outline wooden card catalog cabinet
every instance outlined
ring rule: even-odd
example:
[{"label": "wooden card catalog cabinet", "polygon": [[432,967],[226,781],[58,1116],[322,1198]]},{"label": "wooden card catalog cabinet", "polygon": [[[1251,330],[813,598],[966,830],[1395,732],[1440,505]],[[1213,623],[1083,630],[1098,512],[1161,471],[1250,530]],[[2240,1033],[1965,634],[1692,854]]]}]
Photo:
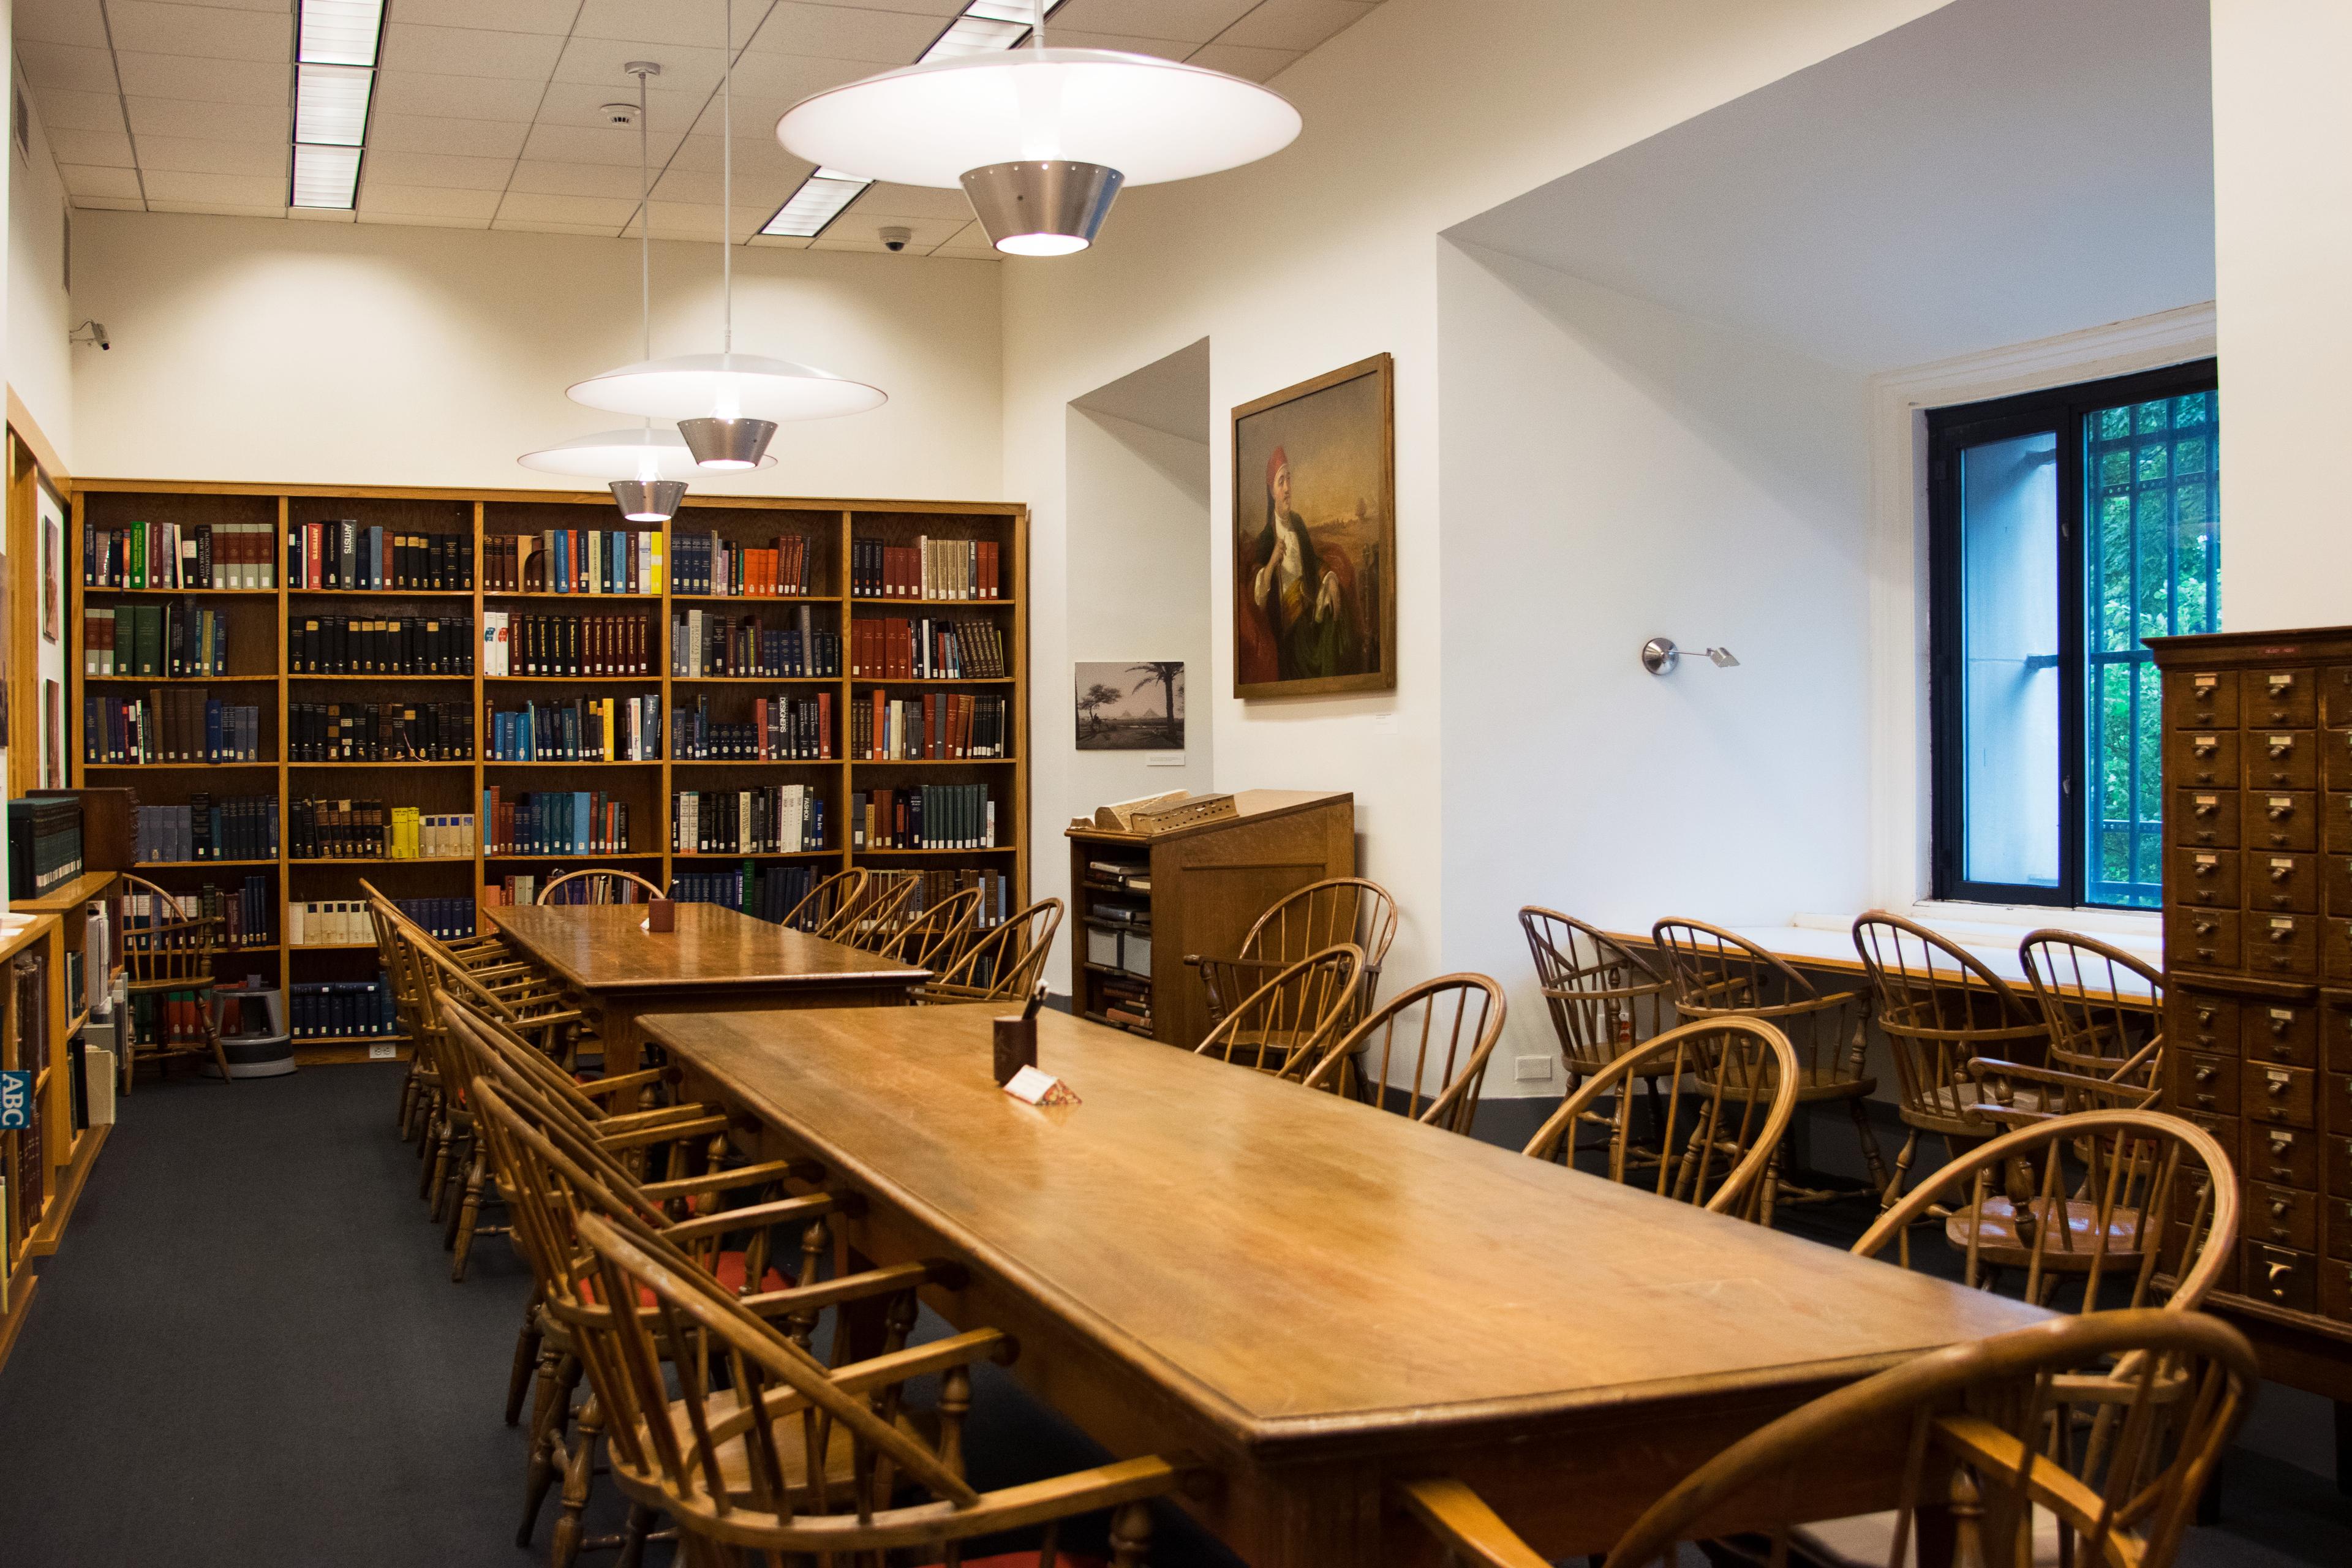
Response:
[{"label": "wooden card catalog cabinet", "polygon": [[2243,1223],[2237,1263],[2216,1306],[2292,1336],[2299,1346],[2335,1345],[2329,1392],[2341,1400],[2352,1387],[2352,628],[2153,639],[2163,682],[2165,798],[2168,805],[2164,922],[2169,988],[2169,1105],[2213,1132],[2232,1152],[2242,1184]]}]

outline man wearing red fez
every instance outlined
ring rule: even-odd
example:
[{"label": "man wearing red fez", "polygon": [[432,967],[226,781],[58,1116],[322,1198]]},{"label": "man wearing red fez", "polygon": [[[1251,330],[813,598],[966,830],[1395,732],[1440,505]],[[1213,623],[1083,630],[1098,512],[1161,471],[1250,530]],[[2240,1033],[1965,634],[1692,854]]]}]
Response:
[{"label": "man wearing red fez", "polygon": [[1318,554],[1299,515],[1291,508],[1291,473],[1286,452],[1278,446],[1270,455],[1266,465],[1267,522],[1252,545],[1251,607],[1274,654],[1274,671],[1262,673],[1244,670],[1244,679],[1292,680],[1350,673],[1356,668],[1355,639],[1347,604],[1348,586],[1341,573],[1326,565]]}]

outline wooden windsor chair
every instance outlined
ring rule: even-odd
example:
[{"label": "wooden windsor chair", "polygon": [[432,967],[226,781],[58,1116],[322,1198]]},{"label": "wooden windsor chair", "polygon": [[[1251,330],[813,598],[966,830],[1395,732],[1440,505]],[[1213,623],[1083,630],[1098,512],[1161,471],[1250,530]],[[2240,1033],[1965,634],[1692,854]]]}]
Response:
[{"label": "wooden windsor chair", "polygon": [[829,927],[825,933],[831,940],[870,952],[877,951],[915,916],[908,910],[923,882],[918,872],[869,871],[867,880],[852,903]]},{"label": "wooden windsor chair", "polygon": [[128,894],[151,900],[152,918],[123,921],[122,946],[125,989],[129,1001],[128,1058],[122,1078],[127,1086],[139,1065],[151,1064],[166,1072],[172,1060],[191,1058],[211,1062],[223,1083],[234,1082],[219,1036],[214,1004],[213,958],[220,946],[220,921],[191,912],[178,897],[145,879],[127,874],[122,878]]},{"label": "wooden windsor chair", "polygon": [[834,927],[856,909],[871,874],[864,868],[852,868],[823,879],[784,916],[783,926],[830,939]]},{"label": "wooden windsor chair", "polygon": [[[510,966],[526,969],[500,935],[491,932],[463,939],[435,939],[446,952],[469,968],[499,970]],[[378,920],[380,910],[394,912],[405,920],[405,912],[366,879],[361,878],[358,884],[363,900],[368,903],[372,921]]]},{"label": "wooden windsor chair", "polygon": [[[976,1329],[897,1353],[826,1363],[691,1270],[683,1269],[601,1215],[582,1214],[577,1227],[601,1267],[598,1299],[616,1305],[575,1330],[591,1381],[606,1410],[611,1473],[624,1492],[679,1523],[684,1562],[709,1566],[738,1561],[746,1550],[779,1561],[882,1562],[892,1549],[911,1548],[955,1568],[966,1541],[1014,1527],[1044,1524],[1046,1546],[1031,1563],[1052,1562],[1064,1521],[1109,1511],[1115,1568],[1143,1568],[1150,1532],[1148,1500],[1174,1491],[1196,1465],[1188,1456],[1131,1458],[1043,1480],[982,1492],[965,1478],[973,1363],[1013,1361],[1019,1347],[998,1330]],[[937,1375],[936,1441],[901,1421],[908,1379]],[[805,1455],[832,1455],[836,1442],[848,1447],[850,1483],[842,1486]],[[679,1393],[673,1400],[659,1350],[667,1344]]]},{"label": "wooden windsor chair", "polygon": [[619,868],[589,868],[562,874],[547,882],[540,890],[533,903],[541,907],[580,904],[635,904],[667,898],[666,890],[652,880],[637,873]]},{"label": "wooden windsor chair", "polygon": [[[1506,1021],[1507,1004],[1500,983],[1482,974],[1461,973],[1423,982],[1382,1006],[1340,1039],[1306,1079],[1306,1087],[1339,1092],[1349,1077],[1370,1102],[1399,1110],[1412,1119],[1468,1136],[1473,1130],[1484,1077]],[[1410,1067],[1401,1086],[1397,1072]]]},{"label": "wooden windsor chair", "polygon": [[416,1138],[424,1110],[438,1086],[437,1072],[428,1053],[421,1047],[422,978],[390,915],[391,902],[362,879],[361,886],[385,978],[392,990],[395,1029],[411,1044],[407,1069],[403,1076],[396,1113],[396,1128],[404,1142]]},{"label": "wooden windsor chair", "polygon": [[[2085,1568],[2168,1568],[2260,1380],[2252,1349],[2235,1329],[2202,1314],[2137,1310],[2063,1319],[1932,1352],[1815,1400],[1751,1432],[1675,1484],[1622,1536],[1601,1568],[1637,1568],[1675,1561],[1678,1542],[1702,1541],[1706,1519],[1735,1499],[1767,1523],[1748,1535],[1704,1542],[1714,1563],[1822,1565],[1866,1562],[1888,1568],[1947,1562],[1991,1568],[2064,1563]],[[1824,1456],[1868,1445],[1906,1456],[1893,1529],[1880,1555],[1853,1557],[1793,1519]],[[1437,1537],[1448,1563],[1494,1568],[1547,1568],[1539,1556],[1461,1479],[1443,1476],[1407,1483],[1399,1500]]]},{"label": "wooden windsor chair", "polygon": [[944,973],[917,988],[912,994],[918,1004],[947,1004],[1026,999],[1040,982],[1065,910],[1062,900],[1049,897],[1013,915],[970,943]]},{"label": "wooden windsor chair", "polygon": [[[1569,1093],[1572,1095],[1585,1079],[1606,1069],[1624,1050],[1670,1026],[1673,984],[1647,961],[1588,923],[1543,906],[1525,906],[1518,916],[1563,1058]],[[1665,1070],[1663,1065],[1646,1081],[1654,1101],[1655,1078]]]},{"label": "wooden windsor chair", "polygon": [[1979,1055],[2033,1064],[2046,1053],[2049,1029],[2033,1006],[1971,954],[1923,926],[1883,910],[1859,916],[1852,928],[1855,947],[1870,980],[1875,1022],[1889,1042],[1897,1072],[1898,1115],[1908,1131],[1882,1198],[1882,1209],[1896,1205],[1923,1134],[1938,1135],[1953,1154],[1997,1132],[1997,1125],[1978,1112],[1980,1090],[1967,1064]]},{"label": "wooden windsor chair", "polygon": [[2054,928],[2032,931],[2021,942],[2020,959],[2049,1032],[2048,1055],[2053,1067],[2161,1093],[2165,985],[2163,975],[2136,956],[2090,937]]},{"label": "wooden windsor chair", "polygon": [[1249,928],[1233,958],[1187,954],[1183,963],[1197,971],[1203,988],[1208,1022],[1213,1026],[1277,973],[1302,959],[1339,943],[1354,944],[1363,952],[1366,966],[1360,979],[1359,1017],[1372,1010],[1381,965],[1396,933],[1400,915],[1394,899],[1381,885],[1365,879],[1349,877],[1320,880],[1291,892],[1268,908]]},{"label": "wooden windsor chair", "polygon": [[1267,980],[1224,1015],[1194,1050],[1195,1054],[1303,1083],[1329,1062],[1336,1047],[1348,1033],[1360,994],[1364,953],[1352,943],[1338,943],[1296,961]]},{"label": "wooden windsor chair", "polygon": [[[1654,1194],[1769,1224],[1774,1183],[1763,1179],[1793,1113],[1799,1079],[1797,1058],[1786,1037],[1770,1023],[1735,1016],[1682,1025],[1620,1053],[1602,1069],[1588,1077],[1526,1145],[1522,1153],[1586,1169],[1600,1156],[1600,1174],[1623,1185],[1638,1171]],[[1668,1081],[1646,1152],[1640,1147],[1632,1114],[1633,1080],[1655,1078]],[[1605,1146],[1582,1148],[1574,1142],[1575,1130],[1595,1119],[1597,1101],[1613,1096]]]},{"label": "wooden windsor chair", "polygon": [[982,900],[979,889],[967,887],[927,906],[898,928],[875,952],[885,960],[942,973],[953,965],[965,952]]},{"label": "wooden windsor chair", "polygon": [[[1866,1069],[1865,1008],[1858,992],[1822,993],[1784,960],[1734,932],[1697,921],[1667,918],[1654,924],[1653,938],[1673,980],[1675,1010],[1685,1021],[1737,1016],[1762,1018],[1787,1036],[1799,1061],[1798,1104],[1843,1103],[1852,1121],[1873,1195],[1885,1192],[1890,1175],[1864,1103],[1877,1087]],[[1834,1201],[1851,1195],[1851,1189],[1804,1184],[1793,1179],[1785,1160],[1776,1156],[1772,1175],[1776,1189],[1772,1205]],[[1735,1058],[1724,1066],[1737,1071],[1740,1062]]]}]

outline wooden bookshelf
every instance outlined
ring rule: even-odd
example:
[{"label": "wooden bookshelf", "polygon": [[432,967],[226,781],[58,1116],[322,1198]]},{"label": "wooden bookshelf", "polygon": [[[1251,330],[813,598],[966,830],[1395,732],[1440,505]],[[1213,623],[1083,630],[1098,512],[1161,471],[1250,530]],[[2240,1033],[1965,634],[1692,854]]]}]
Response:
[{"label": "wooden bookshelf", "polygon": [[[680,873],[806,864],[824,873],[858,864],[898,870],[975,867],[1010,874],[1009,907],[1026,904],[1030,883],[1025,507],[1003,504],[797,500],[692,495],[666,532],[665,563],[676,564],[675,535],[713,533],[751,547],[788,532],[809,540],[811,594],[746,596],[661,592],[595,595],[485,591],[478,574],[489,538],[552,529],[632,530],[604,493],[266,485],[78,479],[72,498],[68,723],[76,782],[133,786],[146,805],[184,805],[198,791],[218,797],[275,794],[280,853],[275,859],[140,865],[137,872],[178,893],[212,883],[233,894],[248,874],[271,877],[278,915],[274,945],[224,952],[220,973],[261,973],[273,984],[366,979],[374,972],[372,948],[288,944],[290,902],[356,899],[363,877],[395,899],[474,896],[502,877],[616,866],[670,885]],[[85,606],[194,598],[229,617],[230,675],[179,683],[236,688],[237,700],[260,703],[263,762],[217,764],[111,764],[83,762],[83,690],[127,695],[161,680],[86,678],[80,639]],[[383,605],[388,614],[469,614],[478,633],[488,611],[638,615],[648,621],[652,674],[641,677],[486,677],[478,647],[471,676],[318,676],[289,670],[285,633],[289,614],[302,605]],[[265,591],[130,590],[83,585],[85,534],[136,521],[182,523],[268,522],[275,546],[277,588]],[[466,762],[336,763],[286,761],[289,705],[359,693],[391,686],[423,701],[470,701],[477,753]],[[328,518],[471,537],[478,579],[467,592],[297,590],[286,583],[288,528]],[[628,698],[651,693],[662,700],[662,759],[646,762],[516,762],[488,759],[491,709],[539,695]],[[1010,696],[1007,757],[940,762],[856,760],[846,756],[851,704],[880,687],[895,696],[952,691]],[[461,859],[292,859],[286,803],[310,797],[365,799],[477,816],[477,854]],[[748,615],[782,628],[806,605],[814,628],[842,637],[842,674],[825,678],[672,676],[672,609]],[[790,854],[705,854],[673,849],[673,800],[679,790],[735,790],[776,784],[814,785],[825,804],[827,847]],[[1002,632],[1010,674],[987,680],[876,680],[851,675],[851,617],[866,614],[985,620]],[[799,695],[832,693],[832,761],[679,761],[671,755],[671,716],[700,697],[721,721],[746,721],[763,691]],[[995,805],[996,847],[964,850],[851,849],[847,811],[854,792],[929,784],[982,784]],[[598,790],[628,805],[632,839],[625,852],[551,857],[490,854],[481,800],[491,784],[505,790]],[[918,537],[990,540],[999,547],[999,598],[941,601],[852,596],[847,568],[853,538],[910,543]],[[366,1058],[366,1041],[299,1043],[304,1063]]]},{"label": "wooden bookshelf", "polygon": [[[4,1364],[30,1309],[37,1282],[33,1261],[53,1253],[107,1130],[101,1126],[77,1132],[73,1126],[68,1043],[78,1022],[65,993],[65,930],[60,915],[47,909],[18,909],[21,921],[0,933],[0,977],[19,956],[37,952],[46,957],[46,1063],[35,1079],[30,1113],[38,1128],[42,1195],[40,1209],[28,1222],[19,1182],[26,1131],[0,1131],[0,1174],[7,1182],[5,1223],[6,1285],[0,1291],[0,1364]],[[0,988],[0,1068],[26,1069],[36,1057],[28,1048],[12,976]]]}]

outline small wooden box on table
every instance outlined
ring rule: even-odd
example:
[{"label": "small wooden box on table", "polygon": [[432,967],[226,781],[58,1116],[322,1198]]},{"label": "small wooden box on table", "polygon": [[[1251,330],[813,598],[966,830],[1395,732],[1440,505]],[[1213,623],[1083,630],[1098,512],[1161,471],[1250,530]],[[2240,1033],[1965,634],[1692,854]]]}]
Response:
[{"label": "small wooden box on table", "polygon": [[[1433,1563],[1430,1538],[1386,1500],[1391,1482],[1440,1471],[1468,1481],[1549,1559],[1603,1550],[1663,1489],[1743,1433],[1822,1393],[1927,1350],[2042,1320],[2042,1310],[1720,1216],[1348,1101],[1176,1052],[1051,1011],[1039,1016],[1038,1067],[1069,1083],[1083,1103],[1034,1108],[1001,1091],[992,1078],[992,1005],[885,1011],[653,1014],[639,1022],[685,1074],[684,1092],[755,1120],[762,1156],[812,1157],[863,1205],[841,1228],[852,1261],[959,1260],[968,1282],[925,1297],[950,1323],[999,1327],[1022,1344],[1013,1373],[1118,1457],[1192,1452],[1223,1478],[1187,1506],[1255,1568]],[[1830,1518],[1893,1505],[1904,1444],[1873,1436],[1805,1468],[1799,1514]]]},{"label": "small wooden box on table", "polygon": [[[1072,826],[1070,882],[1076,910],[1072,931],[1072,992],[1078,1013],[1103,1024],[1115,989],[1139,981],[1149,982],[1150,1026],[1116,1026],[1191,1049],[1211,1027],[1200,983],[1183,962],[1188,954],[1231,956],[1255,921],[1285,895],[1320,879],[1356,874],[1352,793],[1253,790],[1236,794],[1236,815],[1154,835]],[[1119,962],[1113,963],[1106,936],[1118,939]],[[1139,931],[1143,952],[1138,963],[1133,944]]]},{"label": "small wooden box on table", "polygon": [[676,931],[656,934],[644,930],[644,905],[495,906],[486,911],[511,943],[564,984],[600,1024],[608,1073],[634,1071],[642,1055],[635,1019],[647,1011],[730,1012],[747,1009],[875,1007],[904,1005],[910,988],[930,976],[929,972],[709,904],[688,903],[676,907]]}]

